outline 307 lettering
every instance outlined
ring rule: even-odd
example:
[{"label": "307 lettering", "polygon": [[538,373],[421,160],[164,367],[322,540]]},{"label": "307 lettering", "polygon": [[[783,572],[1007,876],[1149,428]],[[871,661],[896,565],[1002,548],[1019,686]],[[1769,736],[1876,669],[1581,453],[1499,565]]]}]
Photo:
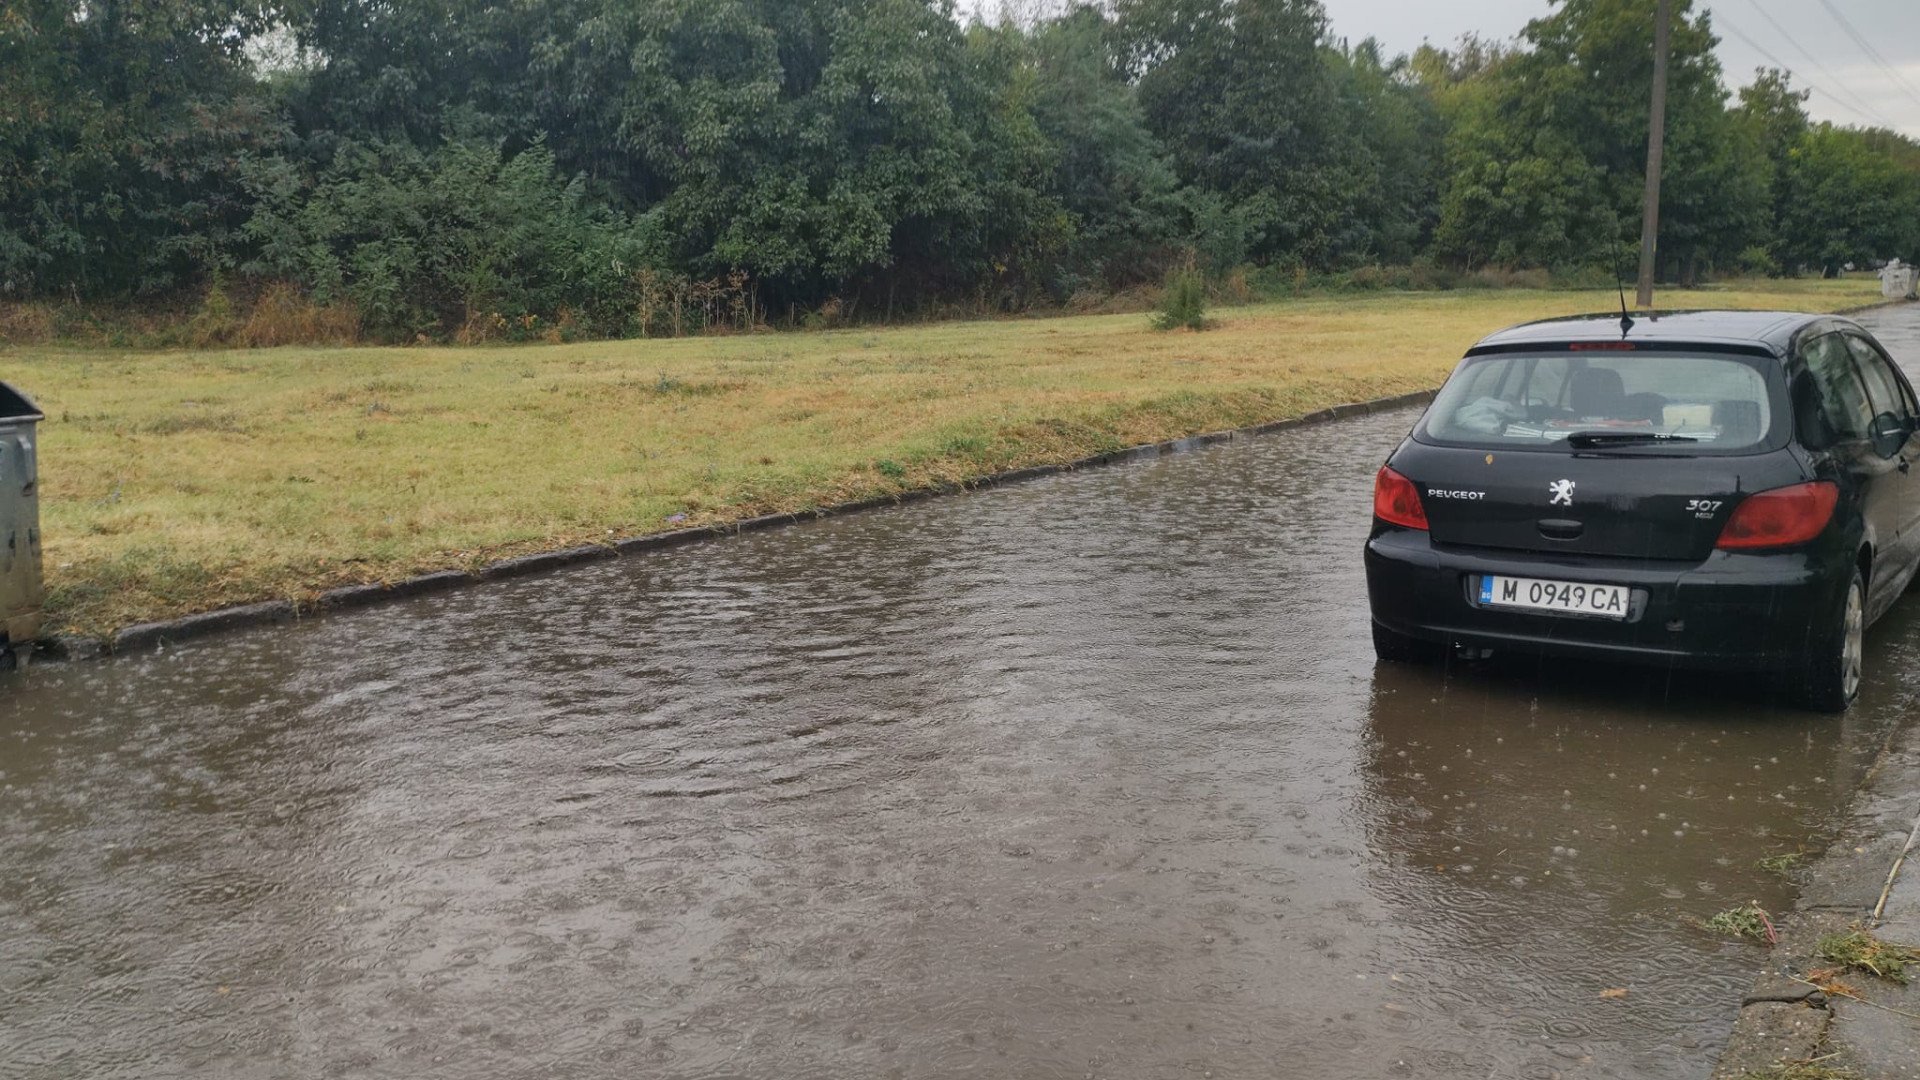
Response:
[{"label": "307 lettering", "polygon": [[1695,515],[1697,519],[1709,520],[1717,516],[1724,504],[1724,500],[1693,499],[1688,501],[1687,510]]}]

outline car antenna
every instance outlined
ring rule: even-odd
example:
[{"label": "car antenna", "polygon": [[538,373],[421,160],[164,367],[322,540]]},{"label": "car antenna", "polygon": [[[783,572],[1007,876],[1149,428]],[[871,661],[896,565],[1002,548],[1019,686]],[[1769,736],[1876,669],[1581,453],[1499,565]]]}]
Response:
[{"label": "car antenna", "polygon": [[1627,337],[1635,326],[1635,322],[1628,309],[1624,291],[1624,278],[1620,271],[1621,264],[1618,257],[1618,240],[1616,239],[1615,275],[1618,288],[1621,310],[1621,318],[1620,323],[1623,340]]}]

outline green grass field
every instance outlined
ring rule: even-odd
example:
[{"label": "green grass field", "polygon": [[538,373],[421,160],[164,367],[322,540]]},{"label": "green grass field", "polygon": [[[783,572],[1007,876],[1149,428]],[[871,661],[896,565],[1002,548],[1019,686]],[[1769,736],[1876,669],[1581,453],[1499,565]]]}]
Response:
[{"label": "green grass field", "polygon": [[[0,347],[0,372],[47,411],[39,453],[51,630],[99,634],[134,622],[266,599],[307,600],[328,587],[479,564],[507,556],[817,506],[1310,412],[1334,404],[1435,386],[1472,341],[1504,324],[1614,306],[1613,292],[1466,291],[1329,297],[1222,310],[1208,333],[1153,333],[1144,314],[958,323],[909,328],[521,347],[308,349],[156,353]],[[1878,299],[1873,280],[1758,282],[1660,297],[1662,306],[1839,309]]]}]

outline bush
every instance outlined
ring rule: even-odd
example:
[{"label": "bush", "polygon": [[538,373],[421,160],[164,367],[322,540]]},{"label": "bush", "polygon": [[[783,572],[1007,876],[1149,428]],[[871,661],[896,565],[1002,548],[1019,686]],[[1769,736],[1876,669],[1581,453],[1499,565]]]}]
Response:
[{"label": "bush", "polygon": [[646,260],[644,231],[634,223],[588,202],[581,181],[565,181],[557,172],[552,153],[540,142],[510,157],[495,143],[456,140],[429,152],[401,144],[346,145],[318,175],[307,175],[284,158],[258,163],[247,178],[257,207],[245,230],[259,256],[243,269],[258,278],[293,282],[320,307],[350,309],[369,331],[394,339],[459,331],[471,338],[480,327],[501,327],[509,337],[538,338],[564,307],[604,332],[624,332],[631,319],[631,269]]},{"label": "bush", "polygon": [[285,282],[271,282],[261,291],[245,321],[233,336],[232,343],[251,348],[293,345],[353,345],[359,340],[360,323],[358,314],[350,302],[342,300],[328,305],[319,304],[294,286]]},{"label": "bush", "polygon": [[1205,329],[1207,325],[1206,310],[1207,305],[1206,284],[1204,277],[1197,269],[1189,266],[1172,271],[1167,279],[1163,296],[1153,323],[1157,330],[1168,331],[1184,328],[1196,331]]},{"label": "bush", "polygon": [[20,303],[0,302],[0,344],[38,344],[53,340],[57,332],[57,314],[51,306],[43,303]]},{"label": "bush", "polygon": [[200,304],[200,311],[194,311],[194,315],[180,330],[190,348],[211,348],[229,343],[240,324],[234,315],[234,303],[216,274]]},{"label": "bush", "polygon": [[1413,288],[1421,290],[1434,290],[1443,291],[1457,288],[1460,282],[1460,275],[1457,271],[1438,262],[1429,256],[1419,256],[1414,259],[1410,267],[1410,277]]},{"label": "bush", "polygon": [[1218,289],[1222,302],[1233,305],[1245,305],[1253,303],[1257,299],[1256,290],[1251,277],[1251,267],[1243,265],[1230,270],[1220,283]]},{"label": "bush", "polygon": [[1555,267],[1550,271],[1552,287],[1563,289],[1582,290],[1614,290],[1623,283],[1621,277],[1612,270],[1603,266],[1575,264]]},{"label": "bush", "polygon": [[1755,277],[1782,277],[1782,267],[1765,246],[1753,245],[1744,249],[1736,259],[1737,270],[1742,276]]},{"label": "bush", "polygon": [[1469,288],[1492,289],[1521,289],[1544,290],[1552,288],[1554,283],[1550,272],[1544,268],[1511,269],[1489,266],[1475,271],[1467,276],[1466,283]]},{"label": "bush", "polygon": [[1424,277],[1420,269],[1412,265],[1386,265],[1371,264],[1358,267],[1348,273],[1338,282],[1341,287],[1363,291],[1395,290],[1400,291],[1412,291],[1433,287],[1424,283],[1432,277],[1430,273]]},{"label": "bush", "polygon": [[1249,285],[1256,299],[1268,301],[1293,297],[1300,291],[1295,274],[1295,268],[1291,266],[1274,264],[1264,266],[1255,264],[1248,274]]},{"label": "bush", "polygon": [[1346,283],[1349,288],[1364,291],[1373,291],[1392,287],[1392,279],[1388,270],[1377,265],[1365,265],[1352,270],[1346,277]]}]

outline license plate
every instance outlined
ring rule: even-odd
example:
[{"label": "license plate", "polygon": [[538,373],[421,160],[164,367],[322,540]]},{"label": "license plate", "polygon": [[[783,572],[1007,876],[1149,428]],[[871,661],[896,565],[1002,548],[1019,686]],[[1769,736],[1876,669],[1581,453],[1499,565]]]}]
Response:
[{"label": "license plate", "polygon": [[1631,593],[1628,587],[1487,575],[1480,578],[1479,601],[1484,606],[1573,614],[1623,620],[1628,617]]}]

